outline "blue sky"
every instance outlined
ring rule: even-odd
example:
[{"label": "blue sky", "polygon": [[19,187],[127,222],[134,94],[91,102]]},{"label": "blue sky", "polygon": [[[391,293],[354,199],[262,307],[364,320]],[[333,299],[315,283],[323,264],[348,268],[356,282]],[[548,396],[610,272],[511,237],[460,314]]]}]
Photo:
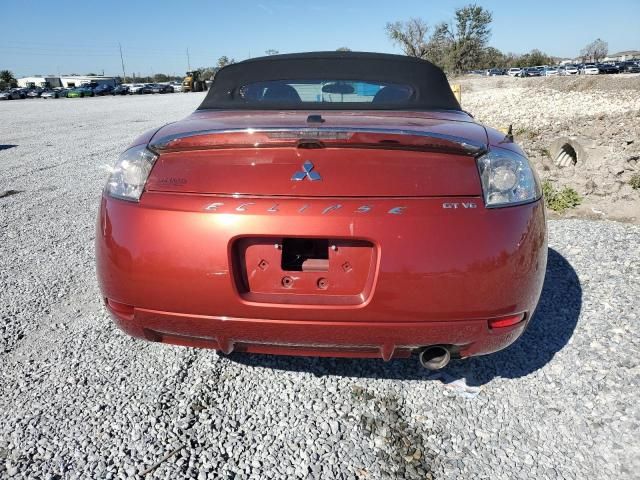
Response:
[{"label": "blue sky", "polygon": [[[32,0],[12,1],[0,0],[3,5],[0,23],[0,69],[10,69],[17,75],[71,73],[121,74],[118,43],[122,44],[127,73],[173,73],[181,75],[187,70],[187,47],[193,68],[214,65],[218,57],[226,55],[237,60],[262,55],[268,49],[276,49],[282,53],[317,50],[333,50],[344,45],[354,50],[402,53],[386,37],[384,29],[386,22],[420,16],[431,24],[452,19],[454,9],[471,2],[443,0],[414,0],[390,2],[349,0],[299,1],[290,0],[188,1],[181,0],[56,2],[47,6]],[[640,48],[640,0],[614,0],[607,2],[585,0],[487,1],[475,2],[493,12],[492,36],[490,44],[504,51],[523,53],[535,47],[556,56],[575,56],[584,45],[598,37],[608,41],[610,52]]]}]

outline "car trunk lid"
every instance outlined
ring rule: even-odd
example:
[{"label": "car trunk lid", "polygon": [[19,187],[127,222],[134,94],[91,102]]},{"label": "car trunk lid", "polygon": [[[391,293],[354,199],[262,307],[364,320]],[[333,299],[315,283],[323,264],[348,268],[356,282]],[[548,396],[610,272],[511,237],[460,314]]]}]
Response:
[{"label": "car trunk lid", "polygon": [[437,115],[391,112],[367,114],[324,112],[296,112],[262,113],[198,112],[187,119],[161,129],[151,141],[150,147],[160,154],[145,188],[150,191],[235,195],[333,197],[475,196],[482,193],[474,158],[486,149],[486,133],[483,127],[469,121],[467,115],[456,113],[442,113]]}]

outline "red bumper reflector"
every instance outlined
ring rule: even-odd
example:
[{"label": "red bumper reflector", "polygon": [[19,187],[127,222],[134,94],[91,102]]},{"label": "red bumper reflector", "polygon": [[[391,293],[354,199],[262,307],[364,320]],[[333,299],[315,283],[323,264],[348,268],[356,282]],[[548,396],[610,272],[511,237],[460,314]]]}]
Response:
[{"label": "red bumper reflector", "polygon": [[503,328],[513,326],[521,322],[524,318],[524,314],[519,314],[512,316],[492,319],[488,320],[489,329]]},{"label": "red bumper reflector", "polygon": [[134,313],[134,307],[130,305],[119,303],[107,298],[106,301],[107,307],[116,315],[124,319],[133,319]]}]

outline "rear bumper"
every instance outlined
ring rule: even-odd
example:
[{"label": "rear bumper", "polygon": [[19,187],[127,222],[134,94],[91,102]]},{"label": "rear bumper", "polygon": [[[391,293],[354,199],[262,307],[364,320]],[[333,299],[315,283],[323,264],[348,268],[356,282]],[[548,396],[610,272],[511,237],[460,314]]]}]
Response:
[{"label": "rear bumper", "polygon": [[[486,354],[507,347],[523,332],[538,302],[546,267],[546,227],[542,202],[501,209],[484,209],[481,199],[459,198],[368,199],[341,199],[341,208],[328,210],[334,199],[278,199],[276,209],[268,198],[238,199],[201,195],[147,193],[139,205],[103,197],[96,233],[97,273],[103,296],[114,308],[109,308],[118,325],[129,334],[152,341],[232,351],[328,356],[381,357],[405,356],[426,345],[449,345],[458,357]],[[303,302],[285,293],[257,298],[239,290],[235,271],[238,267],[233,246],[248,236],[254,238],[275,236],[356,239],[369,242],[376,250],[363,300],[344,304],[321,301],[324,295],[306,296]],[[522,313],[526,319],[515,326],[491,330],[487,320]],[[371,208],[365,212],[357,210],[364,202]],[[398,207],[403,207],[400,215],[387,213]],[[475,201],[474,209],[461,206]],[[262,274],[255,268],[249,276]]]},{"label": "rear bumper", "polygon": [[464,320],[448,322],[382,322],[378,323],[252,319],[237,319],[222,317],[188,315],[134,308],[131,314],[110,307],[107,302],[107,308],[120,328],[132,336],[156,342],[203,348],[211,348],[228,353],[234,351],[288,355],[349,357],[388,359],[408,356],[414,351],[426,345],[445,345],[450,347],[453,356],[459,358],[490,353],[503,349],[515,341],[526,328],[528,318],[513,326],[491,330],[486,320]]}]

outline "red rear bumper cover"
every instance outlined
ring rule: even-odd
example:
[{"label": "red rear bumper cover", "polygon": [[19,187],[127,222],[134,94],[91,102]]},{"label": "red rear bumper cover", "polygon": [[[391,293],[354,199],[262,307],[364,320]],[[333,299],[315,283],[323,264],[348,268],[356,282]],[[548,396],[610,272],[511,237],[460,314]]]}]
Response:
[{"label": "red rear bumper cover", "polygon": [[[500,209],[484,209],[481,198],[429,198],[357,200],[278,199],[275,211],[273,198],[238,199],[201,195],[147,193],[139,205],[103,197],[96,235],[97,270],[102,293],[117,324],[128,334],[149,340],[230,351],[327,356],[382,357],[404,356],[425,345],[450,345],[457,356],[464,357],[495,352],[511,344],[524,331],[539,299],[546,267],[546,229],[542,202]],[[237,240],[249,236],[317,237],[365,240],[376,246],[376,259],[373,286],[358,304],[259,302],[243,297],[233,270],[238,268],[232,247]],[[489,329],[488,319],[524,313],[524,321],[508,327]],[[443,208],[443,203],[476,202],[477,208]],[[363,203],[373,207],[364,214],[354,213]],[[387,214],[395,207],[403,207],[401,216]],[[205,208],[212,203],[223,203],[214,212]],[[250,208],[238,211],[236,206],[251,201]],[[338,203],[342,206],[323,214],[327,206]]]}]

